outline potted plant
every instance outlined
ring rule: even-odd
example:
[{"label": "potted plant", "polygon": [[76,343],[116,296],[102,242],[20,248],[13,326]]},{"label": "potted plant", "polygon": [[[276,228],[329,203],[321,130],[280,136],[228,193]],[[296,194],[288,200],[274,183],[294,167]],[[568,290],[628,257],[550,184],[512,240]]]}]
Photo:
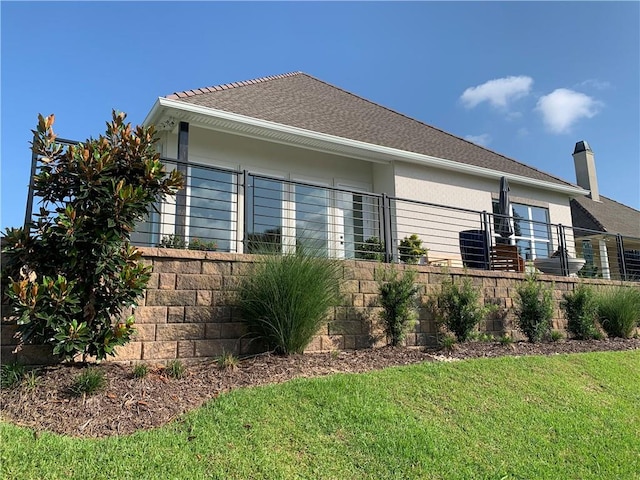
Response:
[{"label": "potted plant", "polygon": [[422,241],[417,234],[412,234],[411,236],[407,237],[400,241],[399,252],[401,262],[408,264],[416,264],[419,262],[420,258],[427,255],[428,249],[422,247]]}]

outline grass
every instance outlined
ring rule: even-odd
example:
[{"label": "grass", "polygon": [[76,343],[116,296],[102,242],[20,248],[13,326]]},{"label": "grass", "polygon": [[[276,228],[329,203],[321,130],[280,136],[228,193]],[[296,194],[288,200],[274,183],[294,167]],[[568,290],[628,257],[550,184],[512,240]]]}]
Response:
[{"label": "grass", "polygon": [[399,367],[360,375],[338,375],[316,379],[299,379],[279,385],[239,390],[226,394],[166,427],[125,437],[94,440],[69,438],[46,433],[34,437],[33,431],[0,422],[2,479],[70,478],[164,479],[168,478],[273,479],[304,478],[332,479],[355,478],[385,479],[404,478],[439,479],[570,479],[637,478],[640,462],[638,399],[640,395],[640,382],[630,381],[640,375],[640,351],[630,351],[537,357],[513,357]]}]

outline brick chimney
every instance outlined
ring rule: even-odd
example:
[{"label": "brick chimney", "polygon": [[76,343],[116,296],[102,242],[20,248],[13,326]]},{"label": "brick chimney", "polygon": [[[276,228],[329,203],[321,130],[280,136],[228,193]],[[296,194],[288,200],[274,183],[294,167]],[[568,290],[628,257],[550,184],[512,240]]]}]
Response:
[{"label": "brick chimney", "polygon": [[576,174],[576,181],[579,186],[590,191],[590,198],[595,201],[600,201],[599,196],[598,185],[595,164],[594,155],[589,145],[586,141],[580,141],[576,143],[573,154]]}]

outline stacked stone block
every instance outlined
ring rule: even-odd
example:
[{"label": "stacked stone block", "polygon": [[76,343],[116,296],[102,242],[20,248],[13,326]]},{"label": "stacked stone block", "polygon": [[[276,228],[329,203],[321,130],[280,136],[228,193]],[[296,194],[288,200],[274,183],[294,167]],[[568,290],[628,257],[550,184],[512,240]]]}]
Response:
[{"label": "stacked stone block", "polygon": [[[165,362],[176,359],[187,362],[213,358],[227,352],[240,355],[260,352],[265,347],[247,337],[246,327],[233,306],[234,289],[242,275],[247,275],[254,256],[223,253],[153,248],[144,248],[144,262],[153,267],[153,273],[140,305],[134,309],[137,332],[133,342],[118,349],[117,362]],[[417,282],[420,286],[418,323],[406,339],[407,346],[421,346],[436,343],[439,329],[430,305],[445,279],[458,281],[466,275],[482,294],[484,302],[498,305],[498,311],[480,326],[480,330],[497,336],[507,334],[517,339],[523,338],[516,328],[514,306],[517,285],[525,278],[523,274],[424,266],[390,266],[370,262],[345,260],[343,264],[342,303],[331,312],[327,323],[309,345],[308,351],[351,350],[385,345],[386,341],[379,323],[378,288],[375,269],[394,268],[401,270],[411,268],[418,270]],[[15,323],[6,318],[1,325],[2,363],[17,361],[28,364],[49,363],[55,360],[48,347],[37,345],[23,345],[16,352]],[[558,305],[563,293],[573,290],[579,279],[548,276],[539,276],[540,281],[553,288],[555,305],[553,328],[564,332],[567,324]],[[579,280],[595,285],[620,285],[624,283],[602,280]]]}]

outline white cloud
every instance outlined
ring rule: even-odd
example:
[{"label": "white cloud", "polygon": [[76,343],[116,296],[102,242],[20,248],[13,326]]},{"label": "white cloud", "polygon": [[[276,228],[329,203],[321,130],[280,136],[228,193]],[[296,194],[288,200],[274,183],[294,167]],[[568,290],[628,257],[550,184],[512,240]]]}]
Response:
[{"label": "white cloud", "polygon": [[545,125],[554,133],[567,133],[575,122],[583,118],[591,118],[598,113],[602,105],[602,103],[585,94],[568,89],[560,88],[547,95],[540,97],[537,103],[536,110],[541,112]]},{"label": "white cloud", "polygon": [[489,102],[493,107],[502,108],[506,108],[509,102],[516,100],[529,94],[533,81],[532,77],[524,76],[510,76],[505,78],[494,79],[478,86],[467,88],[463,93],[460,98],[466,108],[472,108],[485,101]]},{"label": "white cloud", "polygon": [[490,143],[492,139],[490,135],[485,133],[486,134],[474,135],[466,135],[464,138],[469,141],[478,145],[485,146],[486,146]]},{"label": "white cloud", "polygon": [[528,136],[529,135],[529,131],[527,128],[523,127],[521,127],[517,132],[517,137],[519,138],[523,138]]},{"label": "white cloud", "polygon": [[579,84],[579,86],[587,87],[591,87],[596,89],[599,90],[604,90],[610,88],[611,86],[610,82],[606,81],[602,81],[595,79],[587,79]]}]

